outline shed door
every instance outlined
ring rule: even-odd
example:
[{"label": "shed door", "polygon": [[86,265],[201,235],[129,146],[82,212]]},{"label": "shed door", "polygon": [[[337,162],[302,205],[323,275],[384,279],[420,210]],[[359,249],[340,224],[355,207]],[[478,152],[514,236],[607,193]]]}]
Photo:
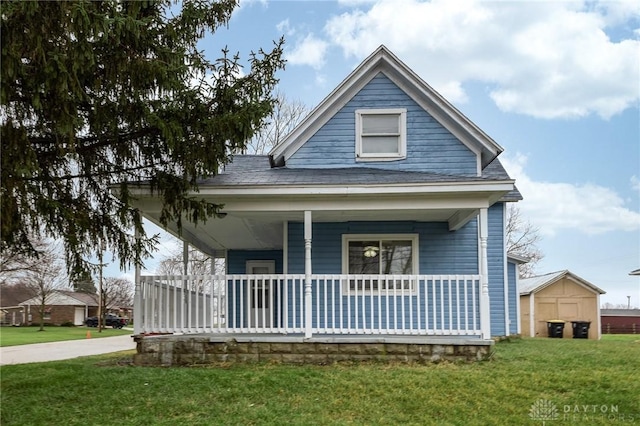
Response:
[{"label": "shed door", "polygon": [[84,307],[75,307],[74,318],[74,325],[82,325],[84,322],[84,314],[85,310]]},{"label": "shed door", "polygon": [[[249,305],[248,314],[249,312],[249,327],[272,327],[271,309],[273,302],[273,291],[271,281],[267,279],[249,279],[248,291],[250,292],[248,299]],[[275,273],[275,260],[255,260],[246,262],[246,272],[250,275],[266,275]]]}]

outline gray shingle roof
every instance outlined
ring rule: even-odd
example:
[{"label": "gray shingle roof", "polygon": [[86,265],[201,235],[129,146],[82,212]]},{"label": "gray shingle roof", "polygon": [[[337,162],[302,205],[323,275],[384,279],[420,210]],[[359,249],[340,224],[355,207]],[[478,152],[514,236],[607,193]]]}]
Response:
[{"label": "gray shingle roof", "polygon": [[[289,185],[340,185],[375,184],[379,185],[390,184],[440,183],[501,181],[510,179],[506,171],[497,159],[484,169],[482,177],[440,174],[428,172],[404,171],[364,167],[338,168],[297,168],[293,169],[285,167],[271,168],[268,156],[252,155],[237,155],[225,168],[221,173],[214,177],[200,181],[198,185],[233,186]],[[523,198],[516,189],[505,196],[511,198],[504,201],[515,201]]]}]

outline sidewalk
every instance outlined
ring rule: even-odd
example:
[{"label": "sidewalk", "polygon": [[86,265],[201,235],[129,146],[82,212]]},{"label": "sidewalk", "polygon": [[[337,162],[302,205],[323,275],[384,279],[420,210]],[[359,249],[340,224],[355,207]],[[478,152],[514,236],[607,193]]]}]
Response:
[{"label": "sidewalk", "polygon": [[135,343],[130,335],[96,338],[24,345],[4,347],[0,348],[0,365],[20,364],[61,360],[85,356],[95,355],[135,349]]}]

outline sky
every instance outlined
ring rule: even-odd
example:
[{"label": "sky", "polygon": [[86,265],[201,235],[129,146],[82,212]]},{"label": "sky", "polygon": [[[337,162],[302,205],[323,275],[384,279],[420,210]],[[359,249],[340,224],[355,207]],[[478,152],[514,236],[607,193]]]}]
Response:
[{"label": "sky", "polygon": [[[228,25],[201,40],[200,47],[211,60],[217,58],[224,47],[246,59],[251,51],[270,50],[274,41],[284,36],[286,68],[279,73],[279,92],[312,108],[318,104],[365,58],[382,44],[504,148],[500,159],[525,198],[518,205],[524,218],[538,228],[542,238],[539,247],[545,256],[535,270],[540,274],[567,269],[606,291],[600,303],[627,304],[640,308],[640,277],[627,275],[640,266],[640,0],[595,2],[521,1],[380,0],[322,1],[242,1]],[[175,249],[178,244],[163,237],[160,251]],[[154,260],[147,263],[147,269],[153,272]]]}]

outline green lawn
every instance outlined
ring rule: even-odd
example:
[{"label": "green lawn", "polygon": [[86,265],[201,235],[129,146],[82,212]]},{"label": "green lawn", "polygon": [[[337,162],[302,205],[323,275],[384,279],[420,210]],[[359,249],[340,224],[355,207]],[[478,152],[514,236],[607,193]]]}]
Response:
[{"label": "green lawn", "polygon": [[[379,364],[373,363],[320,366],[295,366],[271,364],[167,368],[130,366],[130,353],[47,363],[3,366],[1,386],[1,421],[2,425],[61,424],[137,425],[216,424],[239,425],[273,424],[370,425],[542,425],[545,418],[547,426],[632,424],[640,422],[640,336],[605,336],[602,341],[563,339],[528,339],[498,343],[491,361],[472,363],[444,363],[428,365]],[[537,419],[530,417],[535,403]]]},{"label": "green lawn", "polygon": [[97,328],[85,327],[60,327],[53,326],[45,327],[45,331],[39,331],[39,327],[0,327],[0,347],[22,345],[26,344],[85,339],[87,336],[87,332],[90,332],[91,338],[105,337],[132,334],[131,330],[121,330],[109,328],[103,330],[99,333]]}]

